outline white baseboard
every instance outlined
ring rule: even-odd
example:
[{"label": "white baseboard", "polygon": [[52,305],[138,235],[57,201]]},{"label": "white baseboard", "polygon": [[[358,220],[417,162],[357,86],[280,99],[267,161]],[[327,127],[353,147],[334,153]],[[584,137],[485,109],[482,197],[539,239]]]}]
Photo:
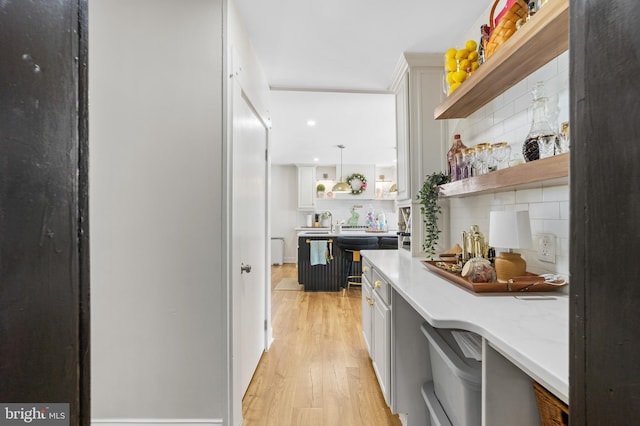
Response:
[{"label": "white baseboard", "polygon": [[113,419],[92,419],[91,424],[97,426],[142,426],[140,425],[149,426],[184,426],[188,425],[209,426],[222,426],[223,422],[222,419],[159,419],[137,418],[132,419],[117,418]]}]

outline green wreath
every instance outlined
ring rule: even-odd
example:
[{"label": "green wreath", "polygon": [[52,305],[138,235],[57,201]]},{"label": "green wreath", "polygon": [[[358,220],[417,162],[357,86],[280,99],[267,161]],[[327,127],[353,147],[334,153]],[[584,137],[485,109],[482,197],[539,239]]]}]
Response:
[{"label": "green wreath", "polygon": [[[365,191],[367,187],[367,183],[366,179],[364,175],[357,173],[351,174],[353,175],[348,176],[346,181],[347,183],[352,189],[351,193],[355,195],[359,195]],[[354,188],[352,184],[352,180],[356,180],[360,181],[360,185],[359,188]]]}]

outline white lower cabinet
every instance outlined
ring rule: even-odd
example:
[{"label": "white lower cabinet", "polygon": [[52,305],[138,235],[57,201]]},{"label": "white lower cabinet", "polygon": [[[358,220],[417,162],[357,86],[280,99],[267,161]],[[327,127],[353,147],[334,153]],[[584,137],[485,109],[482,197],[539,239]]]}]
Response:
[{"label": "white lower cabinet", "polygon": [[[362,285],[362,325],[363,337],[372,361],[373,367],[387,405],[391,403],[391,380],[390,376],[391,368],[391,306],[385,302],[386,296],[382,297],[380,291],[386,292],[390,288],[384,280],[365,263]],[[370,281],[372,276],[375,281],[373,286]]]},{"label": "white lower cabinet", "polygon": [[382,300],[378,294],[374,290],[373,297],[372,336],[373,335],[371,352],[373,367],[375,372],[387,405],[390,405],[390,334],[391,320],[390,309]]}]

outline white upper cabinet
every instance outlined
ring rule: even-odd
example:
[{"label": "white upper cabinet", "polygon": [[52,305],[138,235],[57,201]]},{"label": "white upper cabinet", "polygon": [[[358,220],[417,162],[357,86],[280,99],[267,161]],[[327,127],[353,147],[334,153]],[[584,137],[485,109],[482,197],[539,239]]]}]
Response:
[{"label": "white upper cabinet", "polygon": [[298,210],[315,210],[316,186],[316,166],[297,166],[298,188]]},{"label": "white upper cabinet", "polygon": [[444,95],[442,88],[442,54],[418,54],[404,53],[395,71],[393,82],[390,88],[396,95],[396,122],[397,174],[398,200],[409,200],[415,197],[426,175],[443,170],[446,156],[445,125],[435,120],[433,114],[435,107],[439,105]]}]

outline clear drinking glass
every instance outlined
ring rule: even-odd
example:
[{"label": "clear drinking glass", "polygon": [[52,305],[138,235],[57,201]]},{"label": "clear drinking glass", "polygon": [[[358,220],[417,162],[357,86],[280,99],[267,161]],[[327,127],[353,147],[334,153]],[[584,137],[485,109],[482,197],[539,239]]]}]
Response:
[{"label": "clear drinking glass", "polygon": [[549,158],[556,154],[556,149],[558,145],[558,138],[554,135],[548,135],[543,136],[538,136],[538,143],[539,159]]},{"label": "clear drinking glass", "polygon": [[562,122],[559,137],[560,142],[559,145],[559,149],[560,153],[564,153],[569,152],[570,138],[569,122]]},{"label": "clear drinking glass", "polygon": [[500,142],[492,144],[492,150],[493,156],[497,164],[497,169],[501,169],[506,167],[504,163],[509,157],[511,148],[507,142]]},{"label": "clear drinking glass", "polygon": [[475,153],[475,148],[467,148],[462,151],[462,159],[464,166],[464,178],[472,177],[473,173],[472,172],[474,163]]},{"label": "clear drinking glass", "polygon": [[488,149],[488,154],[487,171],[490,172],[495,171],[497,168],[497,162],[494,154],[492,145],[490,145]]},{"label": "clear drinking glass", "polygon": [[488,166],[490,151],[489,149],[491,144],[487,143],[481,143],[474,145],[475,153],[475,161],[477,164],[477,168],[480,175],[488,173]]},{"label": "clear drinking glass", "polygon": [[457,152],[455,156],[456,164],[456,168],[457,180],[459,180],[465,178],[465,163],[464,165],[462,150],[458,152]]}]

